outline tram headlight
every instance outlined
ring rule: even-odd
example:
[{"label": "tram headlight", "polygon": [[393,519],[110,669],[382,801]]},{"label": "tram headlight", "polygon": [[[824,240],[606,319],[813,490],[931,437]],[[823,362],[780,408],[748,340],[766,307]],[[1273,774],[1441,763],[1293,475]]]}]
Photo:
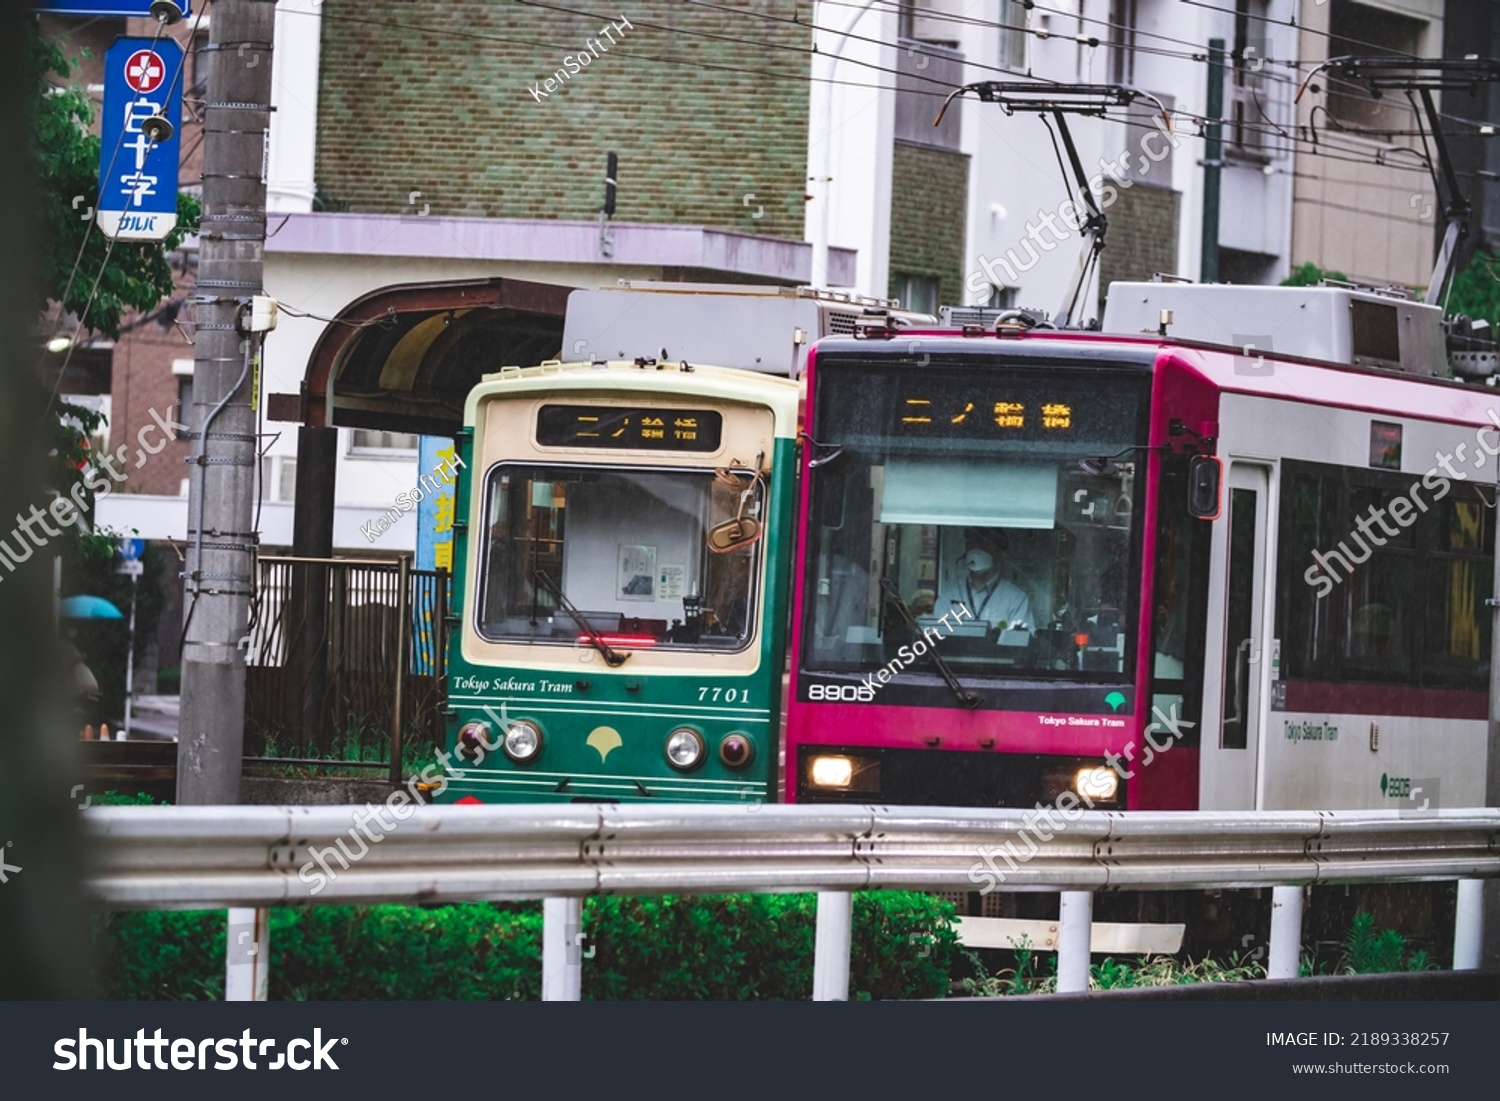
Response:
[{"label": "tram headlight", "polygon": [[840,789],[848,789],[851,785],[854,774],[854,762],[852,758],[844,756],[818,756],[811,759],[809,766],[809,780],[813,786]]},{"label": "tram headlight", "polygon": [[739,733],[731,733],[721,741],[719,749],[720,760],[728,767],[738,769],[748,766],[754,758],[754,744],[747,735]]},{"label": "tram headlight", "polygon": [[705,752],[705,744],[703,738],[697,731],[690,728],[683,727],[674,730],[668,735],[665,745],[665,755],[669,764],[674,768],[683,771],[694,769],[702,762]]},{"label": "tram headlight", "polygon": [[526,721],[518,721],[507,727],[503,744],[503,749],[507,756],[517,763],[525,763],[534,759],[539,755],[542,745],[542,732],[536,724]]},{"label": "tram headlight", "polygon": [[864,793],[879,793],[881,789],[881,757],[873,753],[833,753],[813,754],[802,758],[803,782],[808,789]]},{"label": "tram headlight", "polygon": [[1119,778],[1116,771],[1101,765],[1080,768],[1075,775],[1073,785],[1075,791],[1093,801],[1100,802],[1111,802],[1118,796]]}]

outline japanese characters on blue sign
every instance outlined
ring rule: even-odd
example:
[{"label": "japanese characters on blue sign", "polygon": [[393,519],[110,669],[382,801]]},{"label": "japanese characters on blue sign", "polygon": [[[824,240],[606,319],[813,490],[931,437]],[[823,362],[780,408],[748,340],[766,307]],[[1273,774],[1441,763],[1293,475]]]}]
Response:
[{"label": "japanese characters on blue sign", "polygon": [[[436,492],[426,493],[419,502],[415,563],[415,569],[453,571],[453,544],[456,498],[456,469],[454,440],[450,438],[422,436],[420,440],[419,467],[438,487]],[[432,674],[437,665],[435,643],[438,636],[433,618],[432,601],[414,602],[415,621],[413,625],[415,633],[412,670],[419,674]]]},{"label": "japanese characters on blue sign", "polygon": [[[175,228],[177,217],[183,51],[175,41],[165,38],[118,38],[105,55],[105,76],[101,123],[100,171],[96,221],[106,236],[128,240],[162,240]],[[171,123],[171,136],[165,141],[152,141],[146,122],[156,115]]]}]

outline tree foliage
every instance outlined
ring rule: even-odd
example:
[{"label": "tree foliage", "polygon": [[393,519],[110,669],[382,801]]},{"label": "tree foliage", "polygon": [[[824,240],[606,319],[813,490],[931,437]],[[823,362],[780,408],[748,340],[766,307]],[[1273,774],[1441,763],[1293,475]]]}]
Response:
[{"label": "tree foliage", "polygon": [[119,336],[122,317],[129,311],[147,311],[174,291],[173,274],[167,258],[198,225],[200,206],[195,198],[179,194],[177,227],[163,242],[112,242],[94,227],[92,212],[96,203],[100,139],[89,132],[94,110],[85,90],[69,81],[75,67],[56,44],[31,31],[31,79],[27,84],[35,90],[33,155],[45,242],[38,312],[43,313],[50,301],[81,318],[84,326],[114,340]]},{"label": "tree foliage", "polygon": [[1500,260],[1494,255],[1481,250],[1475,252],[1468,266],[1456,274],[1452,282],[1447,306],[1449,314],[1462,314],[1475,319],[1484,319],[1490,322],[1492,333],[1500,333]]},{"label": "tree foliage", "polygon": [[1316,286],[1323,278],[1341,281],[1347,281],[1348,277],[1342,272],[1321,269],[1318,265],[1311,261],[1307,261],[1298,267],[1292,270],[1288,277],[1281,282],[1281,286],[1295,287],[1306,286]]}]

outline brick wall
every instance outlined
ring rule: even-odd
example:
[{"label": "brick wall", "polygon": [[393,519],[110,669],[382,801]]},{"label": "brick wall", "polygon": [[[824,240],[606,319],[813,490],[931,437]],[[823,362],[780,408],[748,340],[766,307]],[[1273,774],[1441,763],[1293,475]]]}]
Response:
[{"label": "brick wall", "polygon": [[963,305],[963,272],[968,193],[969,158],[965,155],[898,141],[894,145],[889,269],[893,294],[897,293],[901,275],[924,275],[939,279],[939,304]]},{"label": "brick wall", "polygon": [[[585,8],[614,16],[586,17],[510,3],[472,2],[414,5],[408,0],[325,0],[323,18],[316,183],[332,209],[399,214],[419,191],[416,208],[443,215],[562,219],[593,219],[601,205],[607,152],[620,154],[616,220],[711,225],[800,239],[804,225],[811,0],[724,0],[722,7],[745,8],[745,15],[657,0]],[[797,79],[777,79],[757,74],[772,69]],[[580,72],[567,72],[570,56]]]},{"label": "brick wall", "polygon": [[1157,272],[1183,274],[1196,278],[1198,272],[1176,273],[1180,192],[1137,184],[1128,189],[1119,189],[1119,198],[1107,209],[1108,225],[1107,244],[1099,260],[1101,300],[1110,282],[1119,280],[1148,281]]},{"label": "brick wall", "polygon": [[[112,454],[124,445],[127,449],[125,460],[116,467],[129,476],[113,487],[115,492],[179,496],[182,480],[190,475],[187,460],[193,445],[185,439],[164,443],[164,434],[152,414],[153,410],[167,421],[189,422],[178,407],[180,378],[172,373],[173,360],[193,360],[194,350],[176,324],[163,325],[132,315],[126,322],[137,326],[122,334],[114,349],[111,422],[108,428],[108,447]],[[192,291],[180,279],[176,296],[184,297]],[[185,309],[180,316],[185,319],[189,316]]]}]

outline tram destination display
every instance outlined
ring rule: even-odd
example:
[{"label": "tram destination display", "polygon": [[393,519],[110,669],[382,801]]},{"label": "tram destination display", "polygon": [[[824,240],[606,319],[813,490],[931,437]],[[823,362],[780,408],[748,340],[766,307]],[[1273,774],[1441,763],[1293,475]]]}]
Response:
[{"label": "tram destination display", "polygon": [[712,453],[720,449],[723,418],[718,411],[703,409],[569,405],[547,404],[540,408],[537,418],[537,442],[544,446],[592,448],[614,450],[647,450]]}]

